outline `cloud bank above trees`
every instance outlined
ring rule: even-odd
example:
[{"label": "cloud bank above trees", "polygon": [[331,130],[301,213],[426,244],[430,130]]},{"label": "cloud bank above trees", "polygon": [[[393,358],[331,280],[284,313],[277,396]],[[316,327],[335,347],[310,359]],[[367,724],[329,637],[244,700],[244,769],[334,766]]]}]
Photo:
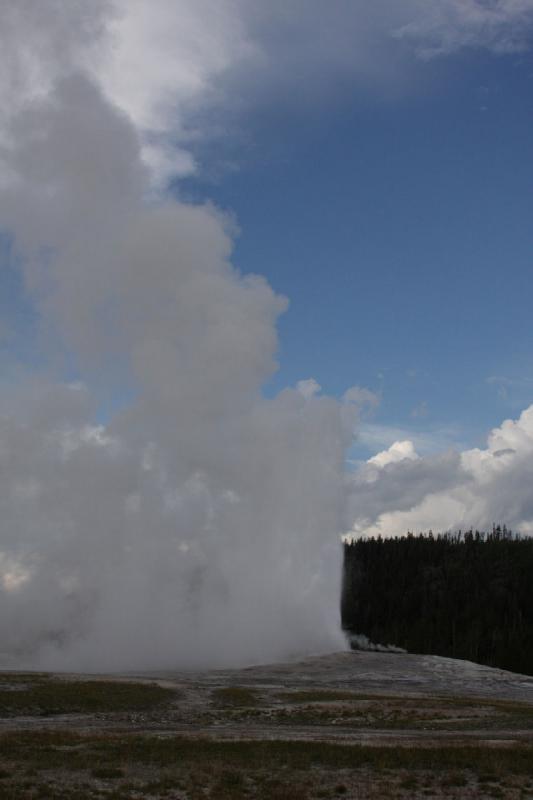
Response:
[{"label": "cloud bank above trees", "polygon": [[486,447],[421,457],[417,454],[413,443],[409,441],[397,442],[372,458],[356,472],[350,483],[352,513],[354,518],[353,535],[400,535],[408,531],[444,531],[471,528],[487,529],[494,523],[503,523],[523,534],[533,535],[533,498],[531,492],[533,477],[533,406],[529,406],[517,420],[507,420],[489,434]]}]

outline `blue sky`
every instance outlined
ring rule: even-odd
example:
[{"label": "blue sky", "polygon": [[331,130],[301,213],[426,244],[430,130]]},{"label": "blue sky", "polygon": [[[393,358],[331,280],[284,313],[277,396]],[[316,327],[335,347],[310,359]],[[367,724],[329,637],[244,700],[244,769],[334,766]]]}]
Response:
[{"label": "blue sky", "polygon": [[[238,121],[246,130],[246,139],[227,157],[235,166],[212,177],[208,169],[188,182],[185,189],[196,199],[208,197],[235,214],[241,229],[234,260],[241,269],[266,275],[274,288],[290,297],[290,309],[280,322],[280,368],[269,391],[313,375],[327,392],[339,395],[354,382],[381,394],[381,405],[372,418],[375,424],[435,433],[439,448],[444,434],[461,444],[478,444],[489,429],[533,400],[533,348],[531,322],[533,235],[530,198],[533,184],[533,59],[528,55],[463,54],[438,64],[420,65],[432,75],[429,88],[403,96],[371,99],[350,88],[324,108],[288,107],[271,115],[263,109]],[[216,157],[215,147],[206,155]]]}]

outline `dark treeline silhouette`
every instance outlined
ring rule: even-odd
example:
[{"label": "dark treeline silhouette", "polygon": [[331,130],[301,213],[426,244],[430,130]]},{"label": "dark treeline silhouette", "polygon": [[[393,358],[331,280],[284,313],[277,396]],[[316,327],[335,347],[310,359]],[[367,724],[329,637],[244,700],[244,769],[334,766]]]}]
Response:
[{"label": "dark treeline silhouette", "polygon": [[366,635],[374,643],[397,645],[414,653],[434,654],[464,659],[533,675],[533,539],[516,536],[505,527],[495,526],[490,534],[474,531],[440,534],[409,534],[400,538],[355,540],[344,545],[344,568],[341,613],[343,627],[349,632]]}]

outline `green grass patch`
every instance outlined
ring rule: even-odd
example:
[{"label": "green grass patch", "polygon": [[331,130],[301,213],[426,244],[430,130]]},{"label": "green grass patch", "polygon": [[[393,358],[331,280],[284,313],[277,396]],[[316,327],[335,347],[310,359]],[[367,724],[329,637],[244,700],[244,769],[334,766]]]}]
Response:
[{"label": "green grass patch", "polygon": [[424,747],[370,747],[319,742],[281,741],[216,741],[208,739],[190,739],[178,736],[164,737],[141,735],[83,735],[65,731],[25,732],[0,735],[0,751],[2,760],[38,768],[56,768],[68,762],[71,769],[87,769],[142,764],[161,768],[187,764],[219,764],[228,769],[245,767],[275,769],[286,768],[304,770],[317,766],[327,769],[353,769],[364,767],[380,770],[404,769],[437,771],[474,770],[479,773],[499,776],[511,773],[533,775],[533,747],[523,745],[510,748],[453,747],[428,748]]},{"label": "green grass patch", "polygon": [[93,713],[149,710],[162,703],[175,699],[177,695],[175,691],[153,684],[107,681],[72,681],[40,678],[29,684],[27,682],[20,685],[10,684],[10,689],[0,683],[0,716],[29,715],[46,715],[76,713]]},{"label": "green grass patch", "polygon": [[214,704],[221,707],[251,707],[259,705],[259,699],[256,691],[246,687],[224,687],[212,691],[211,695],[211,699]]}]

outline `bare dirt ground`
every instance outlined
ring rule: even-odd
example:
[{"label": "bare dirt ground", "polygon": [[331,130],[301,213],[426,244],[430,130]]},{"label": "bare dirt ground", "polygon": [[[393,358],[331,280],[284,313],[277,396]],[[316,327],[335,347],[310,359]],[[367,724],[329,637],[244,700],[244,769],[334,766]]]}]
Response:
[{"label": "bare dirt ground", "polygon": [[188,800],[238,798],[309,800],[322,797],[378,798],[399,797],[533,798],[533,678],[447,658],[372,652],[346,652],[292,662],[236,670],[180,671],[100,676],[0,672],[0,798],[142,798]]}]

